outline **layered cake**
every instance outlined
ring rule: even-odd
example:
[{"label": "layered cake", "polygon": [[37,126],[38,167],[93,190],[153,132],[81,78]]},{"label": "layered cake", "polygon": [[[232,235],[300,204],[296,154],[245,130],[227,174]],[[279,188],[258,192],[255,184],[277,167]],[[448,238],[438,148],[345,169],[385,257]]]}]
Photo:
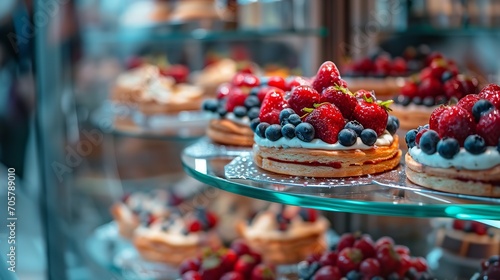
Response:
[{"label": "layered cake", "polygon": [[446,192],[461,194],[491,197],[500,197],[500,89],[498,85],[491,84],[482,89],[479,94],[466,96],[458,104],[439,107],[432,112],[428,125],[411,130],[406,135],[406,140],[409,150],[406,156],[406,177],[412,182],[424,187]]},{"label": "layered cake", "polygon": [[118,227],[120,235],[127,239],[131,239],[136,228],[143,222],[148,221],[151,216],[158,217],[168,217],[174,207],[181,203],[181,199],[174,194],[161,190],[157,190],[152,193],[138,192],[124,195],[119,202],[114,203],[111,209],[111,213]]},{"label": "layered cake", "polygon": [[342,80],[334,63],[330,61],[323,63],[311,84],[294,87],[288,96],[277,90],[267,93],[262,103],[259,117],[251,126],[255,132],[253,149],[255,164],[262,169],[286,175],[313,177],[348,177],[379,173],[393,169],[399,164],[401,153],[396,132],[399,126],[397,118],[388,115],[389,106],[392,101],[377,101],[374,93],[363,90],[353,93],[346,88],[347,84]]},{"label": "layered cake", "polygon": [[172,265],[178,265],[185,259],[197,256],[202,253],[204,247],[217,248],[221,246],[221,242],[215,230],[218,218],[212,213],[204,209],[200,208],[183,215],[179,213],[171,213],[168,217],[164,218],[152,216],[141,224],[135,231],[133,235],[133,243],[139,253],[145,260],[164,263]]},{"label": "layered cake", "polygon": [[267,209],[258,213],[247,222],[241,222],[238,226],[238,231],[250,248],[263,256],[264,262],[272,264],[291,264],[296,263],[310,254],[324,251],[327,246],[325,238],[325,233],[329,227],[329,222],[315,210],[274,204]]},{"label": "layered cake", "polygon": [[478,91],[478,80],[463,74],[459,74],[456,66],[453,61],[440,57],[433,59],[429,66],[425,68],[420,72],[405,80],[397,95],[394,98],[395,103],[392,107],[392,114],[400,119],[401,127],[406,130],[426,124],[429,117],[433,110],[443,104],[447,104],[452,98],[460,99],[469,94],[476,94]]}]

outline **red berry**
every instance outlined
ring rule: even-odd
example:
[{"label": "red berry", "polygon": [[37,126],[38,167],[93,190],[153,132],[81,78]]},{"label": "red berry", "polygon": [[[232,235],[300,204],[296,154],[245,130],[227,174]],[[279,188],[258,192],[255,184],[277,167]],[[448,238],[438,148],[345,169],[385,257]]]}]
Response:
[{"label": "red berry", "polygon": [[448,137],[455,138],[460,144],[462,147],[466,137],[470,135],[475,134],[476,129],[476,125],[472,116],[464,108],[456,106],[448,107],[441,115],[439,119],[437,131],[440,137],[441,138]]},{"label": "red berry", "polygon": [[408,270],[412,267],[412,263],[411,259],[412,259],[409,255],[403,254],[404,255],[400,255],[400,265],[397,272],[400,276],[404,276]]},{"label": "red berry", "polygon": [[324,266],[319,269],[314,275],[312,279],[313,280],[340,280],[342,279],[342,275],[338,267],[330,266]]},{"label": "red berry", "polygon": [[344,248],[343,250],[339,252],[337,260],[337,265],[343,275],[347,274],[349,271],[354,270],[358,270],[360,264],[363,259],[362,251],[356,248]]},{"label": "red berry", "polygon": [[313,264],[311,263],[317,262],[319,261],[322,255],[321,253],[313,253],[311,254],[306,257],[306,262],[309,264]]},{"label": "red berry", "polygon": [[393,59],[392,66],[392,74],[397,75],[402,75],[406,73],[407,71],[407,65],[406,60],[401,57],[397,57]]},{"label": "red berry", "polygon": [[265,97],[269,92],[277,90],[277,88],[268,86],[264,86],[260,88],[259,89],[257,92],[257,96],[261,102],[261,104]]},{"label": "red berry", "polygon": [[363,101],[359,101],[353,112],[352,118],[360,123],[365,129],[368,128],[373,129],[377,134],[379,136],[385,131],[387,123],[388,118],[388,114],[385,107],[386,102],[379,103]]},{"label": "red berry", "polygon": [[472,115],[472,108],[477,101],[480,100],[479,96],[475,94],[468,94],[460,100],[457,104],[457,106],[464,108],[466,110]]},{"label": "red berry", "polygon": [[174,78],[177,84],[178,83],[182,83],[186,82],[189,75],[189,68],[183,65],[177,65],[172,65],[166,68],[160,68],[160,74],[164,76],[168,76]]},{"label": "red berry", "polygon": [[220,280],[245,280],[244,276],[241,273],[233,271],[231,271],[226,273],[225,273]]},{"label": "red berry", "polygon": [[465,226],[465,221],[461,220],[453,220],[453,222],[452,227],[457,230],[464,230]]},{"label": "red berry", "polygon": [[473,222],[472,225],[473,230],[476,234],[481,235],[486,235],[488,232],[488,226],[482,223],[477,222]]},{"label": "red berry", "polygon": [[190,220],[192,221],[188,222],[187,227],[189,232],[196,232],[201,231],[203,227],[200,221],[198,220]]},{"label": "red berry", "polygon": [[320,100],[321,103],[325,102],[329,102],[337,106],[345,119],[350,119],[354,110],[357,105],[357,100],[347,89],[340,87],[336,87],[332,86],[325,89],[322,94]]},{"label": "red berry", "polygon": [[282,89],[282,90],[286,90],[287,88],[285,85],[285,81],[283,77],[277,76],[272,76],[268,78],[268,80],[267,85],[270,86]]},{"label": "red berry", "polygon": [[219,86],[216,91],[216,95],[217,99],[221,99],[227,96],[229,93],[232,87],[230,83],[224,83],[220,85]]},{"label": "red berry", "polygon": [[306,108],[313,108],[313,104],[320,104],[320,95],[315,89],[310,86],[297,86],[291,91],[290,96],[288,100],[289,107],[295,111],[300,116],[306,113],[303,109]]},{"label": "red berry", "polygon": [[443,88],[440,80],[434,77],[429,77],[427,78],[422,80],[420,84],[419,85],[418,92],[418,96],[423,97],[421,98],[428,97],[435,97],[441,95],[443,95]]},{"label": "red berry", "polygon": [[331,144],[337,143],[338,135],[339,131],[343,129],[345,125],[345,121],[339,109],[335,105],[328,103],[323,103],[306,116],[305,121],[311,124],[314,128],[316,136],[325,142]]},{"label": "red berry", "polygon": [[434,52],[430,54],[426,57],[426,65],[430,65],[434,60],[439,60],[443,59],[443,55],[441,53],[437,52]]},{"label": "red berry", "polygon": [[385,236],[380,238],[376,241],[375,246],[376,250],[377,250],[381,247],[386,244],[392,245],[396,245],[395,244],[394,240],[390,237],[389,236]]},{"label": "red berry", "polygon": [[381,271],[381,266],[378,260],[374,258],[367,258],[361,262],[359,269],[364,278],[369,279],[373,278],[371,277],[379,276]]},{"label": "red berry", "polygon": [[238,255],[234,250],[230,249],[224,252],[224,253],[221,257],[221,267],[222,267],[224,271],[232,271],[236,262],[237,262],[239,256]]},{"label": "red berry", "polygon": [[289,77],[285,82],[285,87],[287,87],[283,90],[290,91],[294,88],[294,87],[304,85],[311,85],[311,83],[302,77],[298,77]]},{"label": "red berry", "polygon": [[230,247],[230,249],[234,251],[238,256],[241,256],[246,254],[250,254],[251,251],[249,246],[242,240],[240,239],[236,239],[238,240],[233,241]]},{"label": "red berry", "polygon": [[264,264],[258,264],[252,271],[252,272],[250,280],[274,280],[275,278],[275,276],[271,268],[268,266]]},{"label": "red berry", "polygon": [[245,278],[246,279],[250,277],[252,273],[252,271],[257,264],[254,258],[250,255],[247,254],[245,255],[240,256],[234,267],[234,271],[241,273]]},{"label": "red berry", "polygon": [[200,267],[200,260],[196,258],[189,258],[191,259],[186,259],[180,264],[179,269],[181,275],[189,271],[198,271]]},{"label": "red berry", "polygon": [[218,221],[217,217],[214,213],[206,211],[206,219],[208,223],[208,227],[211,228],[215,227]]},{"label": "red berry", "polygon": [[418,146],[420,141],[420,140],[423,134],[429,130],[425,128],[421,129],[417,134],[415,140],[415,142]]},{"label": "red berry", "polygon": [[187,272],[182,274],[182,280],[202,280],[202,277],[200,273],[196,271],[189,271]]},{"label": "red berry", "polygon": [[415,82],[411,81],[406,81],[400,91],[402,95],[407,96],[412,98],[417,96],[418,94],[418,86]]},{"label": "red berry", "polygon": [[450,107],[448,106],[444,106],[444,105],[434,109],[434,110],[431,115],[429,121],[429,127],[432,131],[433,130],[437,131],[439,122],[439,120],[441,117],[442,113],[448,109]]},{"label": "red berry", "polygon": [[235,86],[238,87],[255,87],[259,85],[260,83],[259,78],[252,74],[246,73],[241,73],[241,72],[236,74],[233,78],[231,83]]},{"label": "red berry", "polygon": [[431,77],[433,77],[432,72],[432,70],[428,67],[425,68],[420,71],[419,76],[420,81],[426,80],[427,79]]},{"label": "red berry", "polygon": [[258,253],[253,251],[252,250],[249,254],[254,258],[256,263],[261,263],[262,261],[262,256]]},{"label": "red berry", "polygon": [[201,275],[203,280],[207,280],[218,279],[224,274],[223,268],[221,266],[221,262],[219,258],[220,257],[218,257],[214,255],[203,259],[201,266]]},{"label": "red berry", "polygon": [[441,78],[443,74],[447,69],[447,64],[446,60],[442,59],[436,59],[432,61],[429,67],[430,67],[431,71],[431,75],[437,79],[441,79]]},{"label": "red berry", "polygon": [[448,99],[450,99],[454,97],[458,99],[462,98],[463,97],[467,94],[463,85],[460,81],[454,78],[453,78],[446,81],[443,86],[443,90]]},{"label": "red berry", "polygon": [[407,246],[401,245],[396,245],[395,244],[394,249],[399,255],[410,255],[410,250]]},{"label": "red berry", "polygon": [[338,255],[336,251],[328,251],[324,253],[323,253],[320,258],[319,261],[320,265],[323,266],[332,265],[330,266],[335,266],[337,261]]},{"label": "red berry", "polygon": [[428,266],[427,265],[427,261],[422,257],[411,258],[411,266],[417,270],[419,272],[423,272],[427,271]]},{"label": "red berry", "polygon": [[363,259],[375,257],[376,255],[375,245],[373,241],[369,235],[363,235],[360,239],[356,240],[353,246],[353,247],[358,249],[362,252],[363,256]]},{"label": "red berry", "polygon": [[391,73],[392,67],[390,57],[382,55],[376,58],[374,62],[375,72],[380,73],[378,74],[388,75]]},{"label": "red berry", "polygon": [[354,244],[356,240],[356,237],[351,233],[344,233],[340,238],[338,243],[337,246],[337,251],[339,252],[343,250],[344,248],[348,248],[353,247]]},{"label": "red berry", "polygon": [[478,94],[479,90],[478,85],[479,83],[477,79],[475,78],[466,77],[460,80],[464,88],[466,94]]},{"label": "red berry", "polygon": [[266,122],[270,124],[278,124],[280,123],[279,119],[279,115],[282,110],[288,107],[288,104],[284,98],[284,92],[277,88],[269,92],[268,92],[262,103],[259,116],[261,122]]},{"label": "red berry", "polygon": [[146,62],[141,58],[137,57],[133,57],[129,59],[126,64],[127,69],[132,69],[137,68],[145,64]]},{"label": "red berry", "polygon": [[233,111],[235,107],[239,106],[243,106],[245,100],[248,95],[244,93],[241,89],[236,87],[232,87],[230,91],[226,96],[227,96],[226,105],[226,109],[229,113]]},{"label": "red berry", "polygon": [[376,101],[376,98],[374,94],[373,95],[374,91],[369,91],[364,89],[360,89],[354,93],[355,97],[358,99],[363,100]]},{"label": "red berry", "polygon": [[397,271],[400,265],[400,258],[398,254],[394,251],[393,245],[389,244],[384,244],[377,248],[377,260],[380,262],[381,266],[381,276],[386,276],[393,272]]},{"label": "red berry", "polygon": [[482,116],[477,124],[477,134],[483,137],[485,141],[488,146],[494,146],[498,145],[500,137],[500,110],[495,109]]},{"label": "red berry", "polygon": [[479,96],[482,99],[486,99],[490,101],[496,108],[500,110],[500,86],[495,84],[489,84],[480,91]]},{"label": "red berry", "polygon": [[339,81],[341,80],[340,74],[338,69],[334,63],[330,61],[327,61],[322,64],[318,70],[315,78],[312,84],[313,88],[318,92],[324,92],[322,91],[329,86],[340,85]]}]

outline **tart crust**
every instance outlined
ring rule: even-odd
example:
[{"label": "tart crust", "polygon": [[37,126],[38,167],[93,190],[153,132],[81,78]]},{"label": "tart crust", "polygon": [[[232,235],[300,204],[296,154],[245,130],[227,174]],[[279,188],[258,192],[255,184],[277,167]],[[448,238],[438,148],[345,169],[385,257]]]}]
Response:
[{"label": "tart crust", "polygon": [[454,168],[437,168],[424,165],[414,160],[408,152],[405,157],[406,165],[405,169],[408,180],[418,185],[435,190],[452,193],[488,197],[500,197],[500,186],[494,182],[500,182],[500,164],[494,167],[486,170],[461,170]]},{"label": "tart crust", "polygon": [[246,146],[250,147],[254,144],[253,136],[254,134],[250,127],[238,124],[230,120],[224,119],[218,120],[211,120],[208,127],[207,132],[208,137],[215,142],[222,144],[240,146]]},{"label": "tart crust", "polygon": [[348,150],[332,151],[316,149],[288,148],[270,148],[254,145],[254,161],[260,168],[277,173],[296,176],[317,177],[348,177],[379,173],[393,169],[399,164],[402,153],[399,147],[398,135],[394,135],[394,142],[389,146],[376,146],[372,149],[364,150],[357,149],[353,150]]}]

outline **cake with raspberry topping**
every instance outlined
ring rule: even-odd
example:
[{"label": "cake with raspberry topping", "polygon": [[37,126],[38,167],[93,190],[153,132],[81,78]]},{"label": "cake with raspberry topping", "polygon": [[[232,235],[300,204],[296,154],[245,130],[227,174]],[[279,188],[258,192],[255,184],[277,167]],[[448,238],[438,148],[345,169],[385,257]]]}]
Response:
[{"label": "cake with raspberry topping", "polygon": [[217,225],[218,218],[212,213],[202,208],[198,208],[191,212],[183,214],[176,212],[172,212],[169,216],[164,218],[151,215],[150,218],[142,222],[140,226],[134,231],[133,238],[133,243],[136,248],[143,259],[154,262],[159,262],[174,265],[178,265],[184,260],[188,258],[197,256],[202,253],[204,247],[217,248],[221,246],[221,241],[215,230]]},{"label": "cake with raspberry topping", "polygon": [[468,95],[455,105],[440,106],[433,111],[429,120],[429,124],[409,131],[406,135],[406,142],[409,149],[406,155],[406,176],[411,182],[428,188],[453,193],[491,197],[500,197],[500,89],[498,85],[490,84],[484,88],[476,95]]},{"label": "cake with raspberry topping", "polygon": [[378,173],[393,169],[399,164],[401,153],[399,146],[398,137],[395,133],[399,126],[397,118],[388,115],[389,106],[392,101],[377,101],[374,93],[363,90],[352,93],[346,88],[347,84],[341,78],[337,68],[333,62],[327,61],[320,67],[316,76],[312,83],[294,87],[288,95],[278,90],[268,92],[263,101],[258,120],[251,127],[255,130],[254,161],[260,168],[277,173],[296,176],[319,177],[347,177]]},{"label": "cake with raspberry topping", "polygon": [[395,105],[394,103],[392,114],[399,118],[403,129],[408,130],[426,124],[429,117],[433,110],[439,106],[447,103],[453,98],[460,99],[469,94],[476,94],[478,91],[478,80],[474,78],[459,73],[455,63],[451,60],[447,60],[442,57],[435,57],[428,67],[424,68],[421,72],[406,79],[400,90],[399,94],[394,97]]},{"label": "cake with raspberry topping", "polygon": [[242,237],[252,250],[261,254],[265,263],[274,264],[293,264],[305,258],[309,254],[325,251],[326,247],[325,233],[329,227],[329,222],[314,209],[299,208],[292,206],[284,206],[273,203],[269,208],[258,213],[251,219],[247,222],[241,222],[238,226],[238,231]]}]

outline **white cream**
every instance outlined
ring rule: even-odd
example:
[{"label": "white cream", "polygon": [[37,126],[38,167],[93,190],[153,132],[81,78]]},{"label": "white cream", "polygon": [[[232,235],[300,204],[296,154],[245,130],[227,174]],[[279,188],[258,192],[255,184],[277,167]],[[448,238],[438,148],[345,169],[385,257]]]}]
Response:
[{"label": "white cream", "polygon": [[202,231],[193,233],[184,234],[185,224],[181,217],[177,217],[165,232],[162,228],[163,221],[156,222],[151,225],[147,227],[142,226],[138,228],[136,234],[146,237],[156,237],[163,240],[167,243],[171,244],[186,245],[192,245],[200,243],[202,239],[201,235],[206,233]]},{"label": "white cream", "polygon": [[413,159],[418,162],[425,165],[438,168],[449,168],[453,167],[457,169],[476,170],[486,170],[500,164],[500,153],[496,149],[496,147],[487,147],[487,150],[483,153],[476,155],[469,153],[463,148],[461,148],[459,153],[455,155],[452,159],[447,159],[440,156],[437,152],[431,155],[425,154],[419,147],[413,147],[408,151]]},{"label": "white cream", "polygon": [[254,134],[254,140],[257,145],[265,147],[284,148],[300,148],[311,149],[334,150],[351,150],[358,149],[363,150],[370,149],[376,146],[390,146],[393,141],[393,136],[386,130],[377,140],[374,146],[370,146],[363,144],[359,136],[355,144],[347,147],[340,144],[341,143],[330,144],[316,138],[310,142],[306,142],[302,141],[295,137],[291,139],[285,138],[287,137],[282,137],[276,141],[272,141],[266,138],[261,138]]},{"label": "white cream", "polygon": [[228,112],[225,116],[225,118],[234,122],[241,125],[248,126],[249,126],[250,122],[250,119],[246,116],[245,116],[242,118],[236,117],[233,112]]},{"label": "white cream", "polygon": [[158,68],[151,65],[147,65],[134,69],[133,69],[119,75],[117,79],[117,85],[128,88],[140,88],[147,84],[149,80],[159,76]]}]

